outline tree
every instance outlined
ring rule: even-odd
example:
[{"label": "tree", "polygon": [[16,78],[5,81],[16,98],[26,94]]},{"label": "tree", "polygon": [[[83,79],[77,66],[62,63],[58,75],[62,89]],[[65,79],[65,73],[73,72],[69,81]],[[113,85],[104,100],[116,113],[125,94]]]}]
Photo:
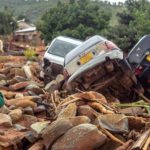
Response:
[{"label": "tree", "polygon": [[18,15],[17,20],[20,20],[25,19],[26,22],[29,23],[31,22],[27,15],[23,14],[19,14],[21,15]]},{"label": "tree", "polygon": [[17,26],[17,24],[13,17],[12,12],[9,12],[6,8],[4,12],[0,12],[0,35],[5,35],[9,34],[15,30]]},{"label": "tree", "polygon": [[149,16],[150,10],[150,2],[147,0],[138,0],[140,1],[132,0],[127,0],[125,4],[126,10],[118,14],[119,19],[119,23],[117,26],[109,28],[110,29],[106,31],[105,34],[109,39],[111,39],[117,43],[121,49],[122,49],[126,52],[128,52],[136,43],[140,38],[146,34],[150,34],[150,14]]},{"label": "tree", "polygon": [[38,24],[38,28],[41,32],[42,34],[42,38],[47,42],[51,41],[52,39],[58,35],[70,36],[75,38],[84,39],[87,37],[97,34],[99,34],[105,29],[108,27],[111,16],[109,12],[105,10],[100,6],[100,2],[92,2],[88,0],[76,1],[70,0],[70,4],[63,3],[59,3],[56,7],[51,9],[46,13],[43,16],[41,20]]}]

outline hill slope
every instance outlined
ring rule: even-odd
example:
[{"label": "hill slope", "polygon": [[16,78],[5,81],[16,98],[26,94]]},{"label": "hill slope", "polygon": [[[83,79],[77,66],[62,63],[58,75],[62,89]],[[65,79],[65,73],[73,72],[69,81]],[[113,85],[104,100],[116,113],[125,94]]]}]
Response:
[{"label": "hill slope", "polygon": [[[0,0],[0,10],[4,10],[5,5],[6,6],[13,11],[15,16],[17,16],[21,14],[24,14],[29,17],[29,19],[33,21],[33,22],[37,20],[38,20],[41,15],[52,7],[56,6],[56,5],[59,0]],[[66,1],[64,0],[63,0],[61,1]]]},{"label": "hill slope", "polygon": [[[11,10],[13,11],[15,16],[20,16],[18,15],[22,14],[28,17],[30,21],[34,23],[35,22],[40,19],[41,16],[48,10],[53,7],[57,4],[59,0],[0,0],[0,9],[1,11],[4,10],[5,5],[6,6]],[[104,5],[105,8],[103,9],[107,9],[111,11],[112,13],[112,19],[110,23],[111,25],[115,25],[117,22],[117,20],[116,13],[122,11],[122,9],[121,7],[106,5]],[[63,2],[68,2],[68,0],[60,0]]]}]

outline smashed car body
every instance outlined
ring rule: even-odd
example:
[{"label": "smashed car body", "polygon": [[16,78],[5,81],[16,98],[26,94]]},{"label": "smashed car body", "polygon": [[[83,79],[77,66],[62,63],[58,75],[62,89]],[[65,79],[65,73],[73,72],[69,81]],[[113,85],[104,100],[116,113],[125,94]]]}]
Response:
[{"label": "smashed car body", "polygon": [[65,60],[65,65],[64,74],[67,79],[66,86],[69,91],[75,91],[75,89],[78,89],[82,91],[89,91],[91,90],[99,92],[111,98],[109,99],[117,98],[121,100],[134,99],[136,99],[136,92],[134,92],[134,89],[139,90],[139,88],[142,92],[142,88],[138,82],[129,64],[123,56],[123,53],[115,44],[100,36],[96,36],[92,37],[86,41],[81,45],[77,47],[66,55]]}]

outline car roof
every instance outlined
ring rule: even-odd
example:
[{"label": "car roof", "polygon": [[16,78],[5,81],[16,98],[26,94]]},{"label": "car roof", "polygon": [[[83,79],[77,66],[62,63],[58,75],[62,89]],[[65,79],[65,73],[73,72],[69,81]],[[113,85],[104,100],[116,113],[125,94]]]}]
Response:
[{"label": "car roof", "polygon": [[79,45],[83,43],[83,41],[73,38],[64,36],[59,36],[55,38],[56,41],[56,39],[64,41],[77,45]]},{"label": "car roof", "polygon": [[90,38],[84,42],[82,42],[84,43],[78,46],[66,55],[65,60],[65,66],[67,64],[73,59],[86,50],[93,45],[94,45],[99,42],[105,41],[107,40],[103,37],[98,35],[96,35]]}]

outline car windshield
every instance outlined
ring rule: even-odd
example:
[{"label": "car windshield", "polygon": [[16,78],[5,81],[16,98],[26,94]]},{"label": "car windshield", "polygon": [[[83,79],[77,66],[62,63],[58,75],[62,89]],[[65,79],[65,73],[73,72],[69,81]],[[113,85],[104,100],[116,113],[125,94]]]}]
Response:
[{"label": "car windshield", "polygon": [[75,44],[60,40],[56,39],[58,40],[55,40],[53,44],[49,47],[48,52],[49,53],[57,56],[64,57],[65,57],[66,54],[76,47],[78,46]]}]

